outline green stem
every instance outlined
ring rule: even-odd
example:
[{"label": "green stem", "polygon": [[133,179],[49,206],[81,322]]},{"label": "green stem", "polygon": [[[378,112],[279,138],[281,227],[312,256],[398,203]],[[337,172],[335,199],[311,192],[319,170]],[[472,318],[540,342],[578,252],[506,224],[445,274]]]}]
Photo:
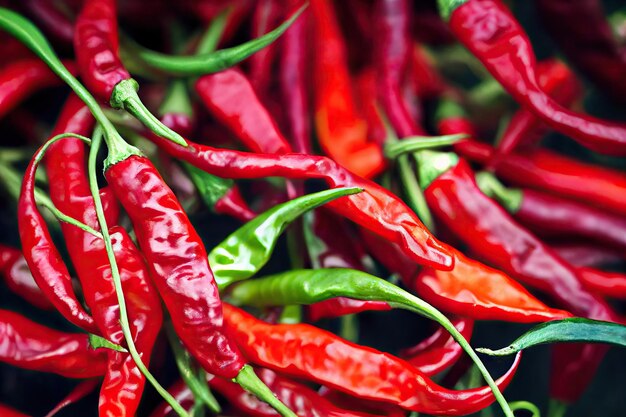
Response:
[{"label": "green stem", "polygon": [[384,149],[385,156],[390,159],[394,159],[403,154],[416,152],[426,149],[430,149],[439,147],[452,145],[461,140],[470,137],[466,134],[454,134],[452,135],[448,135],[429,137],[416,136],[414,137],[408,137],[398,141],[386,141]]},{"label": "green stem", "polygon": [[231,6],[228,6],[212,20],[208,28],[202,37],[195,52],[196,55],[208,54],[215,51],[222,36],[230,15],[233,9]]},{"label": "green stem", "polygon": [[4,163],[11,163],[15,162],[29,159],[30,155],[30,149],[14,148],[9,148],[3,147],[0,151],[0,161]]},{"label": "green stem", "polygon": [[258,377],[250,365],[245,365],[233,381],[239,385],[245,390],[254,395],[261,400],[267,403],[277,411],[282,417],[299,417],[279,400],[275,395]]},{"label": "green stem", "polygon": [[526,401],[517,401],[509,403],[511,410],[515,411],[520,410],[524,410],[528,411],[532,413],[532,417],[541,417],[541,414],[539,408],[534,404],[530,402]]},{"label": "green stem", "polygon": [[92,145],[89,154],[88,163],[89,183],[94,203],[99,224],[104,241],[108,259],[111,267],[111,274],[115,289],[119,305],[120,323],[125,340],[132,358],[140,371],[178,415],[182,417],[189,417],[188,414],[180,404],[163,388],[149,371],[141,359],[141,357],[135,346],[132,335],[130,330],[130,326],[121,279],[106,220],[97,182],[96,171],[96,161],[99,148],[102,140],[102,136],[100,126],[97,126],[92,141]]},{"label": "green stem", "polygon": [[434,232],[434,221],[424,196],[407,155],[402,155],[398,157],[398,164],[400,173],[400,177],[403,185],[405,194],[408,200],[407,203],[416,213],[424,225],[432,232]]},{"label": "green stem", "polygon": [[340,329],[339,333],[341,337],[349,341],[356,343],[358,342],[359,332],[359,323],[358,318],[356,314],[351,314],[340,317]]},{"label": "green stem", "polygon": [[489,197],[493,198],[509,212],[509,213],[514,214],[520,209],[523,199],[523,191],[519,189],[511,189],[504,186],[492,173],[482,171],[476,174],[475,177],[478,186],[483,193]]},{"label": "green stem", "polygon": [[191,363],[191,359],[187,351],[183,348],[171,323],[168,323],[166,327],[166,333],[173,351],[177,367],[182,378],[193,394],[195,399],[205,405],[215,413],[221,413],[221,408],[219,403],[211,392],[206,382],[206,378],[203,370],[197,375],[194,371]]},{"label": "green stem", "polygon": [[561,401],[554,399],[550,399],[547,415],[549,417],[564,417],[567,411],[567,404]]},{"label": "green stem", "polygon": [[75,226],[87,233],[91,234],[96,237],[101,239],[103,238],[102,234],[89,226],[61,212],[45,194],[39,189],[35,189],[35,195],[37,203],[42,206],[49,210],[59,221]]}]

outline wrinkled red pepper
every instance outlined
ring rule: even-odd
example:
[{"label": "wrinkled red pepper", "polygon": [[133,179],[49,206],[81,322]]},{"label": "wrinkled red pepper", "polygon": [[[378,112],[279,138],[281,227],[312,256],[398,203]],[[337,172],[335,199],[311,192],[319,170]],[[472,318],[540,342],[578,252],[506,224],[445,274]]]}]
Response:
[{"label": "wrinkled red pepper", "polygon": [[9,289],[23,298],[31,304],[39,308],[49,310],[55,308],[37,285],[20,250],[4,245],[0,245],[0,273],[4,278],[6,284]]}]

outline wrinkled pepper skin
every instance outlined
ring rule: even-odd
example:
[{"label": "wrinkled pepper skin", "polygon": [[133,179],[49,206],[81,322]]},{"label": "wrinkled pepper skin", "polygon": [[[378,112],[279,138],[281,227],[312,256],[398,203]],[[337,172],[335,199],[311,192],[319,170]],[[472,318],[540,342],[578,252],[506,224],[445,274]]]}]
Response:
[{"label": "wrinkled pepper skin", "polygon": [[74,49],[81,78],[89,90],[102,102],[108,104],[115,86],[120,82],[132,78],[123,65],[119,57],[119,46],[115,0],[86,0],[80,13],[77,17],[74,38]]},{"label": "wrinkled pepper skin", "polygon": [[[412,347],[404,349],[400,352],[400,356],[427,376],[432,376],[446,369],[456,362],[464,352],[460,346],[445,329],[439,327],[432,335],[418,344]],[[456,317],[450,320],[467,341],[470,341],[473,332],[474,320],[463,317]]]},{"label": "wrinkled pepper skin", "polygon": [[161,138],[150,137],[158,146],[173,156],[181,159],[211,174],[226,178],[241,179],[264,178],[270,176],[275,176],[293,179],[322,179],[331,187],[356,187],[363,188],[364,192],[346,197],[339,202],[330,202],[327,206],[338,214],[351,220],[363,227],[399,245],[407,256],[416,262],[440,269],[449,270],[453,268],[453,259],[447,246],[439,241],[426,229],[418,218],[406,205],[385,189],[372,182],[353,174],[330,159],[321,156],[289,154],[281,155],[253,154],[210,147],[187,141],[188,147],[179,146]]},{"label": "wrinkled pepper skin", "polygon": [[89,344],[87,333],[65,333],[42,326],[16,313],[5,310],[0,310],[0,361],[20,368],[53,373],[70,378],[90,378],[104,375],[107,362],[107,353],[105,349],[94,350]]},{"label": "wrinkled pepper skin", "polygon": [[36,307],[47,310],[51,310],[55,308],[37,285],[21,252],[15,248],[0,244],[0,273],[4,278],[6,284],[9,289]]},{"label": "wrinkled pepper skin", "polygon": [[[500,0],[467,0],[452,11],[449,23],[452,30],[458,38],[514,98],[552,128],[597,152],[618,156],[626,156],[626,125],[603,120],[568,110],[549,97],[541,88],[537,79],[536,59],[527,35],[512,14]],[[444,3],[452,3],[457,0],[448,0]]]},{"label": "wrinkled pepper skin", "polygon": [[[538,239],[516,223],[506,211],[482,193],[476,184],[473,173],[465,161],[460,160],[458,164],[435,179],[424,192],[432,212],[469,246],[470,250],[488,261],[514,278],[547,293],[560,304],[576,315],[601,320],[619,322],[619,317],[601,297],[590,292],[582,285],[575,270]],[[554,355],[555,360],[552,384],[552,393],[556,398],[571,401],[589,384],[608,347],[595,345],[557,345],[556,350],[567,350]],[[585,351],[577,356],[575,352],[578,348]],[[571,362],[567,367],[566,360]]]},{"label": "wrinkled pepper skin", "polygon": [[[409,410],[436,415],[465,415],[481,409],[494,401],[492,391],[487,387],[458,391],[452,391],[437,385],[408,363],[389,354],[348,342],[331,333],[306,324],[284,325],[273,325],[265,323],[237,308],[224,303],[225,319],[229,330],[247,358],[257,364],[285,374],[314,381],[361,398],[394,404]],[[497,382],[501,389],[505,388],[515,370],[515,364],[510,371]]]},{"label": "wrinkled pepper skin", "polygon": [[222,303],[207,258],[207,254],[200,238],[173,193],[164,182],[154,166],[144,157],[132,156],[122,161],[114,164],[106,170],[105,177],[132,221],[139,244],[147,262],[150,274],[171,316],[174,327],[184,345],[206,371],[227,378],[235,378],[246,363],[223,327]]},{"label": "wrinkled pepper skin", "polygon": [[480,320],[499,320],[525,323],[540,322],[571,317],[571,313],[550,308],[530,294],[524,287],[499,270],[488,267],[457,252],[455,263],[455,268],[451,271],[439,271],[428,269],[424,269],[415,281],[415,290],[419,296],[443,311]]}]

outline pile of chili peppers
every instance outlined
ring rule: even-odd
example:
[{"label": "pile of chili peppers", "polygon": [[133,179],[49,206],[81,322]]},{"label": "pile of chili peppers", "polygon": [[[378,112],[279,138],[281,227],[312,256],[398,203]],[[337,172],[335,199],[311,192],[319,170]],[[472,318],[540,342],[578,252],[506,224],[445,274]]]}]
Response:
[{"label": "pile of chili peppers", "polygon": [[[3,235],[0,241],[0,416],[98,415],[102,417],[299,416],[561,416],[622,415],[624,386],[606,390],[603,380],[620,381],[626,364],[603,344],[557,342],[594,338],[553,334],[543,360],[529,354],[508,360],[479,355],[474,346],[505,344],[534,324],[582,318],[623,325],[626,294],[626,126],[624,21],[609,2],[536,0],[532,6],[542,18],[540,30],[555,41],[537,58],[527,30],[527,2],[492,0],[182,0],[177,2],[133,0],[0,1],[0,127],[0,180]],[[528,386],[529,377],[546,383]]]}]

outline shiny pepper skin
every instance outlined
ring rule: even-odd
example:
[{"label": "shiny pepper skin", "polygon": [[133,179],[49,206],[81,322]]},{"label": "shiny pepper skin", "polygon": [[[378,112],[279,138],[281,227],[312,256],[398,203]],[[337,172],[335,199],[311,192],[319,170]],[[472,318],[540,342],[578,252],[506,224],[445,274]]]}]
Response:
[{"label": "shiny pepper skin", "polygon": [[[449,390],[437,385],[408,363],[389,354],[348,342],[331,333],[306,324],[284,325],[272,325],[263,322],[235,307],[224,303],[224,313],[228,328],[244,354],[252,362],[282,373],[314,381],[361,398],[394,404],[409,410],[436,415],[465,415],[481,409],[494,401],[492,391],[487,387],[458,391]],[[515,371],[515,364],[508,373],[497,381],[501,389],[505,388]]]},{"label": "shiny pepper skin", "polygon": [[7,287],[33,305],[39,308],[50,310],[55,309],[38,286],[34,279],[20,250],[4,245],[0,245],[0,274],[3,275]]},{"label": "shiny pepper skin", "polygon": [[116,0],[86,0],[80,13],[77,18],[74,36],[74,48],[81,77],[88,88],[100,101],[108,104],[115,86],[121,81],[130,79],[130,75],[121,62],[118,51],[119,47],[116,10]]},{"label": "shiny pepper skin", "polygon": [[36,323],[16,313],[5,310],[0,310],[0,362],[25,369],[54,373],[69,378],[89,378],[104,375],[107,361],[107,353],[104,349],[94,350],[89,344],[87,334],[81,333],[66,333],[51,329]]},{"label": "shiny pepper skin", "polygon": [[104,175],[131,219],[142,251],[146,259],[152,279],[170,313],[174,327],[182,342],[204,369],[211,373],[228,378],[235,378],[245,363],[236,346],[230,339],[223,326],[222,306],[216,284],[209,266],[204,245],[172,191],[168,188],[155,168],[145,157],[132,156],[109,167]]}]

